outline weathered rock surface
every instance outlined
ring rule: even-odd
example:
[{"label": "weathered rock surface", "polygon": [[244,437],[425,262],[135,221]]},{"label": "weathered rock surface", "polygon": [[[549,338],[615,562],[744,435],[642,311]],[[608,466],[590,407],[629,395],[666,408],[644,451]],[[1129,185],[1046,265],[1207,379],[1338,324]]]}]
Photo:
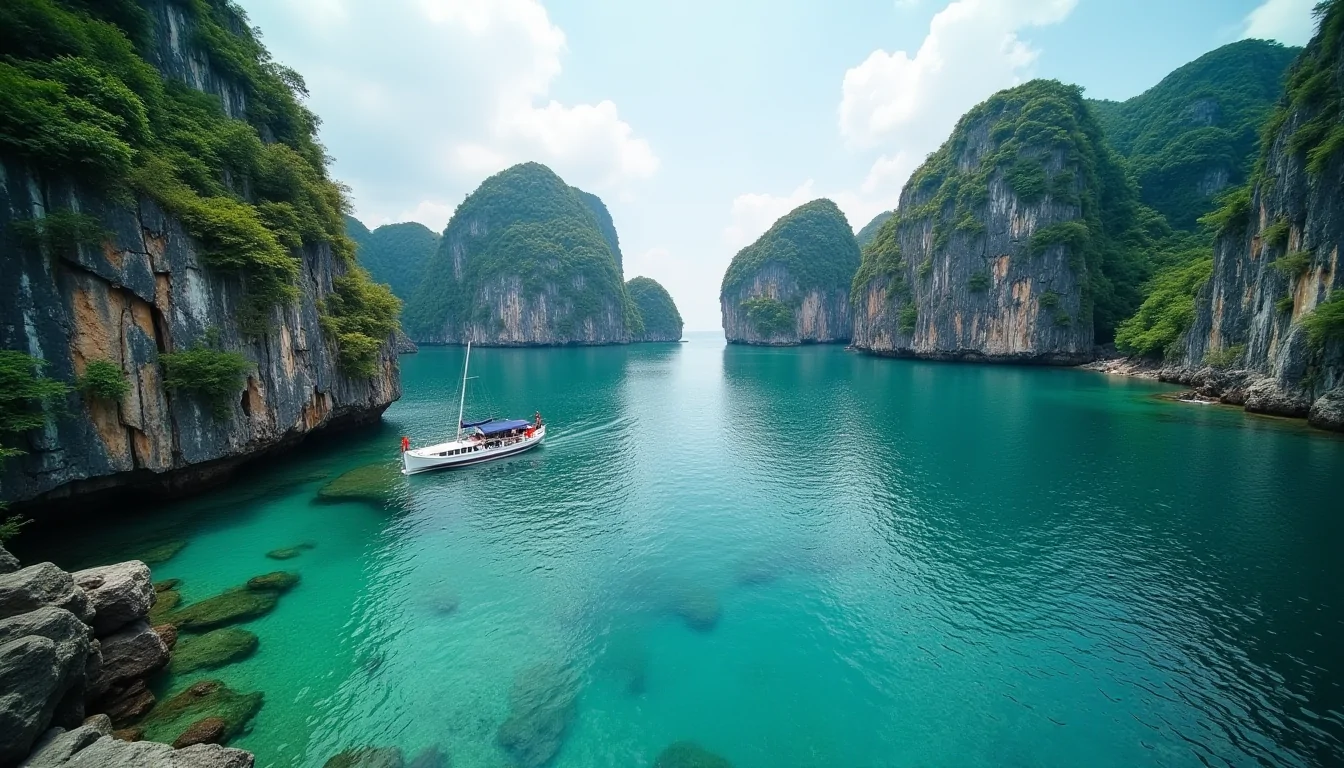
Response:
[{"label": "weathered rock surface", "polygon": [[77,752],[89,746],[99,739],[110,734],[112,729],[110,721],[104,716],[96,716],[87,723],[68,731],[62,728],[54,728],[44,733],[27,759],[20,763],[19,768],[56,768],[66,762]]},{"label": "weathered rock surface", "polygon": [[[374,377],[349,378],[338,369],[338,352],[319,320],[319,305],[349,268],[326,244],[308,246],[293,252],[300,265],[299,298],[286,308],[273,310],[272,329],[261,336],[244,336],[235,320],[244,295],[241,277],[207,268],[200,245],[187,235],[181,223],[146,196],[123,204],[72,180],[41,175],[9,153],[0,154],[0,227],[6,242],[0,260],[0,348],[39,352],[47,362],[46,375],[72,382],[90,360],[107,360],[120,365],[132,387],[118,404],[69,394],[46,428],[23,435],[24,455],[7,460],[0,469],[0,501],[67,498],[127,485],[172,492],[218,479],[238,464],[297,441],[320,428],[374,421],[400,394],[397,360],[389,339]],[[246,113],[245,87],[213,68],[214,59],[194,45],[199,36],[189,10],[170,0],[147,0],[143,4],[158,21],[152,28],[172,34],[154,34],[146,55],[166,76],[221,98],[227,112],[240,118]],[[182,350],[202,341],[213,328],[222,347],[242,353],[255,368],[224,419],[193,397],[174,395],[165,388],[158,352]],[[80,244],[53,250],[24,243],[15,248],[10,223],[64,208],[94,217],[109,236],[99,245]]]},{"label": "weathered rock surface", "polygon": [[219,718],[225,725],[220,741],[227,741],[245,730],[263,704],[263,693],[237,693],[216,679],[199,682],[156,706],[140,724],[145,730],[145,738],[173,744],[199,722],[207,718]]},{"label": "weathered rock surface", "polygon": [[123,728],[136,722],[153,708],[156,702],[156,697],[148,688],[142,678],[122,684],[113,684],[107,690],[94,704],[94,708],[108,716],[116,728]]},{"label": "weathered rock surface", "polygon": [[1326,393],[1317,399],[1311,406],[1308,417],[1309,423],[1319,428],[1337,431],[1344,431],[1344,388],[1338,388]]},{"label": "weathered rock surface", "polygon": [[63,725],[76,725],[82,717],[82,703],[91,658],[96,658],[92,630],[70,611],[43,604],[30,611],[0,620],[0,765],[15,763],[26,755],[37,739],[56,718]]},{"label": "weathered rock surface", "polygon": [[40,563],[0,576],[0,619],[11,617],[47,606],[54,606],[66,609],[82,621],[92,621],[93,613],[86,594],[75,583],[71,575],[51,563]]},{"label": "weathered rock surface", "polygon": [[[1195,318],[1180,342],[1180,358],[1163,373],[1163,378],[1193,385],[1197,390],[1258,412],[1310,418],[1312,423],[1327,429],[1341,429],[1340,419],[1332,417],[1344,389],[1344,335],[1337,331],[1314,344],[1302,322],[1329,302],[1344,301],[1339,292],[1344,283],[1339,257],[1344,232],[1344,152],[1326,153],[1317,169],[1309,168],[1308,147],[1295,147],[1295,138],[1330,99],[1300,99],[1280,105],[1260,181],[1251,191],[1248,209],[1234,215],[1215,240],[1213,274],[1195,298]],[[1338,98],[1344,91],[1344,37],[1335,40],[1331,51],[1318,36],[1307,46],[1294,70],[1324,78],[1323,87]],[[1225,357],[1237,370],[1229,372],[1211,370],[1207,362]],[[1338,114],[1325,116],[1328,129],[1341,130]],[[1334,4],[1329,13],[1337,24],[1344,5]]]},{"label": "weathered rock surface", "polygon": [[860,253],[851,228],[842,211],[830,200],[818,199],[798,207],[780,219],[756,241],[737,253],[722,280],[720,299],[724,330],[729,343],[773,345],[846,342],[851,338],[853,326],[849,297],[851,281],[860,263]]},{"label": "weathered rock surface", "polygon": [[625,291],[618,260],[591,207],[579,193],[542,164],[524,162],[487,178],[457,209],[442,236],[436,254],[425,267],[424,278],[402,313],[407,334],[417,343],[513,346],[628,343],[634,309]]},{"label": "weathered rock surface", "polygon": [[169,651],[161,636],[144,619],[139,619],[113,634],[100,639],[102,655],[102,668],[97,684],[98,689],[107,689],[113,684],[145,677],[163,668],[169,662]]},{"label": "weathered rock surface", "polygon": [[[995,95],[963,117],[950,139],[913,176],[903,189],[896,215],[886,222],[867,249],[853,288],[855,319],[854,346],[874,353],[935,359],[1071,364],[1090,361],[1094,346],[1094,323],[1089,271],[1102,269],[1084,259],[1085,245],[1110,235],[1097,213],[1100,181],[1085,168],[1084,162],[1117,168],[1078,92],[1057,82],[1035,81]],[[1068,142],[1043,140],[1042,134],[1070,136]]]},{"label": "weathered rock surface", "polygon": [[75,583],[86,593],[95,612],[92,623],[95,633],[100,637],[146,616],[154,601],[155,592],[148,567],[141,561],[130,561],[88,569],[72,574]]},{"label": "weathered rock surface", "polygon": [[175,749],[165,744],[145,741],[127,742],[106,735],[77,752],[68,761],[58,764],[64,768],[184,768],[254,768],[254,758],[252,754],[242,750],[226,748],[215,744],[190,746],[182,749]]},{"label": "weathered rock surface", "polygon": [[19,561],[11,554],[0,545],[0,575],[11,573],[20,569]]}]

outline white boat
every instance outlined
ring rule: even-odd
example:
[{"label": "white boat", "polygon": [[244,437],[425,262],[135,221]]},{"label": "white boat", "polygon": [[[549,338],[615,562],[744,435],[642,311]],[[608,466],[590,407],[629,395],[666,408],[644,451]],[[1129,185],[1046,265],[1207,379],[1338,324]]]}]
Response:
[{"label": "white boat", "polygon": [[538,414],[534,421],[490,419],[468,423],[462,422],[471,345],[468,342],[457,421],[457,432],[452,440],[421,448],[410,449],[408,438],[402,438],[402,474],[407,475],[432,470],[473,465],[522,453],[541,444],[546,436],[546,427]]}]

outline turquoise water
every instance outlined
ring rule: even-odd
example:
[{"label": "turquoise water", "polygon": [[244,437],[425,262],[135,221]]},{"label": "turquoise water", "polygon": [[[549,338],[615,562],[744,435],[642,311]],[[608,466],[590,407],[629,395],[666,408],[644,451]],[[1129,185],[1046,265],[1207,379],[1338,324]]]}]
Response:
[{"label": "turquoise water", "polygon": [[[552,433],[543,449],[506,462],[397,480],[393,505],[315,504],[314,492],[333,475],[370,462],[394,463],[402,433],[421,445],[452,431],[462,350],[436,347],[402,359],[405,395],[375,431],[322,438],[217,492],[140,514],[107,511],[72,544],[51,531],[24,534],[20,553],[71,566],[129,556],[156,539],[182,537],[190,544],[154,574],[184,579],[184,597],[197,600],[276,568],[296,569],[304,580],[272,614],[245,625],[261,637],[256,656],[221,670],[166,682],[171,690],[208,675],[267,696],[252,732],[235,743],[257,752],[259,766],[316,766],[350,745],[440,746],[458,767],[511,765],[496,739],[515,676],[539,663],[564,664],[577,678],[577,701],[554,766],[647,766],[667,744],[689,738],[744,768],[803,766],[1066,766],[1337,765],[1344,761],[1344,529],[1340,499],[1344,440],[1289,422],[1161,399],[1166,386],[1078,371],[928,363],[863,357],[832,347],[773,349],[726,347],[720,337],[692,335],[690,343],[593,349],[476,350],[470,416],[545,414]],[[315,548],[280,564],[263,553],[303,541]]]}]

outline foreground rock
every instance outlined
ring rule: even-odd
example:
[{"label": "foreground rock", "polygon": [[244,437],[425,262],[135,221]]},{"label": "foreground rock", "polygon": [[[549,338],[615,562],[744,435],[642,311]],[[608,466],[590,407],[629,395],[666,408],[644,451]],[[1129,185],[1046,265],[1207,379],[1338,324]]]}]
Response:
[{"label": "foreground rock", "polygon": [[155,590],[147,565],[139,561],[130,561],[76,572],[72,575],[74,581],[88,596],[95,614],[91,624],[98,635],[112,632],[131,622],[146,616],[155,599]]},{"label": "foreground rock", "polygon": [[521,768],[539,768],[549,762],[559,751],[570,723],[574,717],[578,683],[575,672],[565,665],[541,664],[524,670],[515,678],[510,697],[510,715],[497,731],[497,741]]},{"label": "foreground rock", "polygon": [[0,621],[0,765],[12,764],[25,756],[41,734],[53,723],[66,726],[77,725],[83,715],[83,701],[91,667],[96,668],[98,658],[91,629],[72,613],[62,608],[48,605]]},{"label": "foreground rock", "polygon": [[[177,634],[172,626],[151,627],[146,619],[156,598],[178,594],[170,589],[156,593],[145,564],[133,561],[80,572],[77,577],[90,593],[74,583],[77,578],[48,563],[17,569],[0,577],[5,607],[13,614],[0,618],[0,766],[106,768],[248,768],[254,763],[251,754],[204,743],[223,742],[242,731],[261,706],[261,694],[238,694],[213,681],[199,684],[157,707],[147,681],[167,665]],[[185,748],[176,751],[166,743],[137,741],[145,736]],[[0,563],[13,560],[0,546]],[[253,594],[275,598],[276,590]],[[85,708],[100,713],[85,720]]]}]

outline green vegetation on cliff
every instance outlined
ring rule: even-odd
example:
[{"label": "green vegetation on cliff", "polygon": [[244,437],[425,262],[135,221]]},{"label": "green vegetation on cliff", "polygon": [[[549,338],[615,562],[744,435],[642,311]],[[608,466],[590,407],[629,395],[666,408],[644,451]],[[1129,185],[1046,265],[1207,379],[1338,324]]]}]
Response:
[{"label": "green vegetation on cliff", "polygon": [[235,399],[244,387],[252,364],[239,353],[226,351],[209,346],[197,346],[178,352],[160,354],[160,360],[165,370],[164,385],[171,392],[195,395],[208,405],[216,418],[227,418]]},{"label": "green vegetation on cliff", "polygon": [[491,176],[458,206],[434,256],[426,266],[422,281],[405,307],[404,322],[413,339],[434,338],[448,326],[459,328],[470,323],[486,323],[492,308],[482,301],[482,289],[500,290],[500,282],[519,281],[524,298],[533,298],[551,289],[570,310],[558,318],[554,331],[562,337],[577,330],[586,319],[598,320],[607,302],[615,302],[627,329],[638,328],[638,312],[627,296],[616,260],[595,216],[576,191],[545,166],[526,162]]},{"label": "green vegetation on cliff", "polygon": [[756,296],[743,301],[740,306],[745,311],[747,322],[755,332],[766,338],[776,335],[788,333],[794,329],[795,323],[794,309],[788,304],[770,296]]},{"label": "green vegetation on cliff", "polygon": [[1274,113],[1264,125],[1261,152],[1256,171],[1257,180],[1264,178],[1272,141],[1295,114],[1300,121],[1288,141],[1289,152],[1306,159],[1309,172],[1317,177],[1324,172],[1329,162],[1339,156],[1344,149],[1344,77],[1341,73],[1341,52],[1344,47],[1344,0],[1325,0],[1316,6],[1315,13],[1319,21],[1318,31],[1290,71],[1285,94]]},{"label": "green vegetation on cliff", "polygon": [[895,215],[896,211],[885,211],[876,216],[863,227],[859,231],[855,236],[856,242],[861,249],[865,247],[875,239],[877,233],[885,222]]},{"label": "green vegetation on cliff", "polygon": [[343,232],[345,204],[341,188],[326,176],[326,155],[316,139],[317,118],[298,101],[306,90],[301,76],[271,60],[238,7],[228,0],[185,0],[178,4],[194,29],[189,43],[202,49],[212,68],[242,91],[247,103],[246,120],[229,116],[219,95],[203,93],[162,75],[145,58],[155,35],[170,35],[169,30],[154,30],[150,14],[135,0],[95,3],[72,0],[8,0],[0,6],[0,100],[0,151],[23,159],[40,172],[68,176],[121,200],[136,192],[150,196],[179,219],[197,241],[207,266],[240,275],[248,297],[238,319],[244,331],[257,334],[267,328],[275,306],[295,299],[300,262],[293,251],[301,246],[325,244],[350,265],[354,259],[353,245]]},{"label": "green vegetation on cliff", "polygon": [[1186,255],[1187,263],[1170,267],[1156,274],[1145,288],[1146,297],[1136,313],[1121,323],[1117,330],[1115,340],[1118,348],[1127,353],[1160,359],[1174,352],[1174,345],[1195,318],[1195,296],[1212,274],[1213,261],[1206,249],[1198,249]]},{"label": "green vegetation on cliff", "polygon": [[45,410],[68,392],[69,387],[62,382],[46,377],[42,372],[47,362],[17,351],[0,350],[0,461],[26,452],[14,443],[24,432],[41,428],[46,422]]},{"label": "green vegetation on cliff", "polygon": [[884,224],[864,253],[864,263],[854,277],[853,296],[857,300],[873,279],[886,278],[888,298],[908,294],[898,236],[903,228],[931,226],[935,253],[950,247],[954,236],[969,238],[983,237],[991,184],[1000,179],[1021,203],[1032,204],[1048,198],[1078,208],[1078,218],[1040,227],[1029,242],[1030,253],[1038,255],[1053,247],[1065,247],[1071,264],[1084,281],[1083,307],[1092,313],[1097,340],[1109,341],[1117,323],[1134,312],[1140,302],[1140,286],[1153,269],[1151,254],[1172,233],[1161,217],[1139,204],[1136,190],[1123,165],[1103,139],[1101,130],[1077,87],[1054,81],[1036,80],[996,94],[964,115],[949,139],[912,176],[902,195],[902,211]]},{"label": "green vegetation on cliff", "polygon": [[683,321],[675,304],[668,292],[655,280],[645,277],[636,277],[626,282],[627,292],[638,311],[643,324],[643,333],[641,338],[652,340],[680,340],[683,329]]},{"label": "green vegetation on cliff", "polygon": [[356,244],[359,263],[366,269],[374,281],[387,284],[395,295],[404,302],[410,299],[422,278],[424,267],[438,249],[439,235],[416,221],[383,225],[371,231],[355,218],[346,216],[346,232]]},{"label": "green vegetation on cliff", "polygon": [[1174,71],[1153,88],[1124,102],[1098,101],[1089,102],[1111,145],[1128,160],[1144,203],[1163,214],[1173,227],[1193,232],[1199,218],[1212,207],[1214,195],[1225,187],[1243,184],[1251,171],[1262,126],[1282,92],[1284,75],[1299,50],[1264,40],[1243,40],[1217,49]]},{"label": "green vegetation on cliff", "polygon": [[598,196],[574,187],[573,189],[583,203],[592,213],[597,222],[598,226],[612,253],[617,263],[618,271],[623,269],[623,257],[619,244],[619,238],[611,215],[603,202]]},{"label": "green vegetation on cliff", "polygon": [[819,199],[800,206],[778,220],[759,239],[736,254],[723,278],[720,298],[725,298],[754,279],[763,268],[772,263],[781,264],[796,283],[800,292],[847,290],[860,261],[860,252],[852,230],[843,213],[831,200]]}]

